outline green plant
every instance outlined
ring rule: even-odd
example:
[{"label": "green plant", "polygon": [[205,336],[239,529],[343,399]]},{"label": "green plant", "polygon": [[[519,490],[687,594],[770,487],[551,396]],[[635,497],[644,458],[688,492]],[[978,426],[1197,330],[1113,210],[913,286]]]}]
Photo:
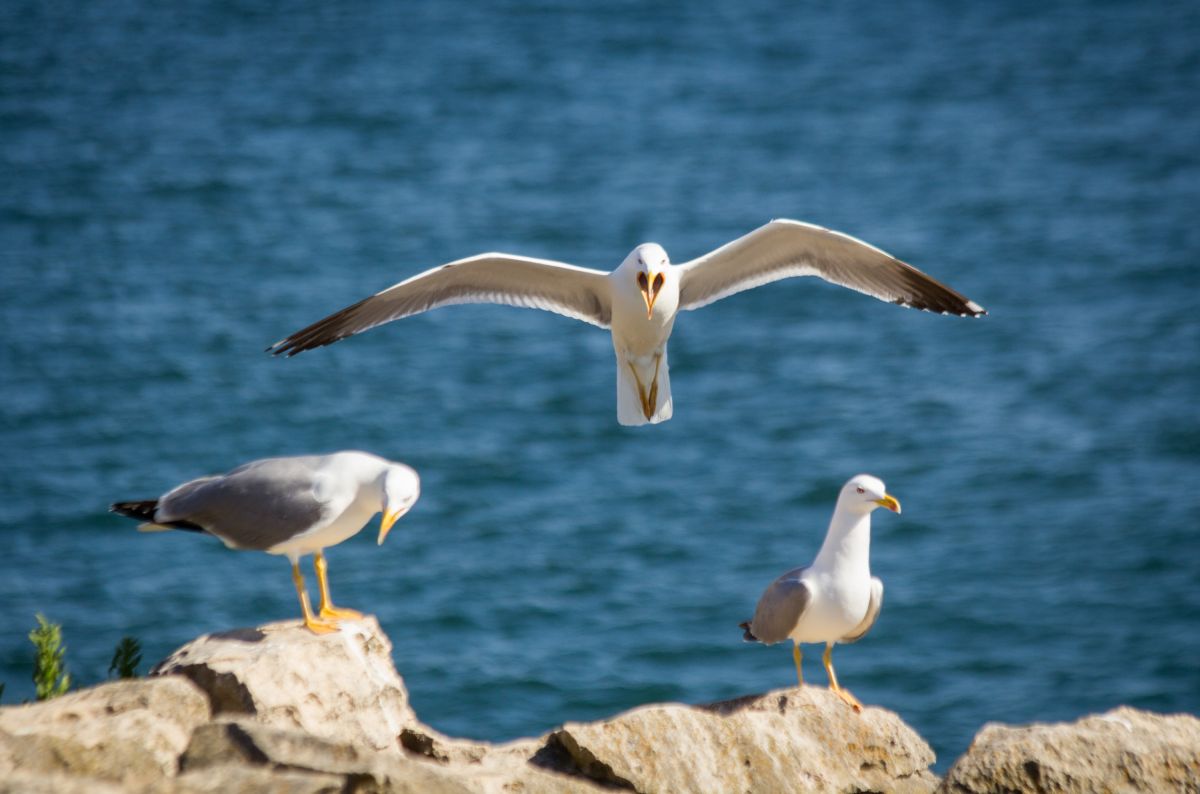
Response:
[{"label": "green plant", "polygon": [[130,636],[124,636],[116,647],[108,670],[109,678],[115,673],[120,678],[133,678],[137,676],[136,669],[142,658],[140,644],[136,639]]},{"label": "green plant", "polygon": [[61,625],[49,623],[41,613],[35,615],[38,625],[28,635],[35,648],[35,660],[33,674],[37,701],[46,700],[60,695],[66,692],[70,685],[70,676],[65,670],[64,661],[65,649],[62,645]]}]

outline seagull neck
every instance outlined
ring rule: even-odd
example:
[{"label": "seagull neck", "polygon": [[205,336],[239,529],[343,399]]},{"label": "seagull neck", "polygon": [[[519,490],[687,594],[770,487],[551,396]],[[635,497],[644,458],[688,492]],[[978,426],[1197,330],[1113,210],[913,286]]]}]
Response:
[{"label": "seagull neck", "polygon": [[869,571],[870,513],[856,513],[840,510],[835,512],[823,544],[814,562],[814,567],[831,568],[843,568],[848,567]]},{"label": "seagull neck", "polygon": [[388,463],[382,459],[366,455],[360,455],[352,459],[352,470],[360,485],[361,493],[365,497],[367,493],[377,493],[381,501],[384,494],[386,477],[388,469]]}]

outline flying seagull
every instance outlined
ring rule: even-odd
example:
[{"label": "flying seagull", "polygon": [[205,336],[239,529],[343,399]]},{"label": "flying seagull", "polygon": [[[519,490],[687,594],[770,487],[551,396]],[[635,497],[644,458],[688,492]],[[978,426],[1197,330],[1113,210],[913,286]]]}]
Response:
[{"label": "flying seagull", "polygon": [[[337,630],[336,620],[362,618],[362,613],[331,604],[323,550],[358,533],[375,513],[383,512],[377,543],[381,545],[394,523],[412,507],[420,495],[419,477],[412,468],[364,452],[345,451],[326,455],[269,458],[250,462],[222,475],[204,477],[181,484],[158,499],[114,503],[110,511],[144,521],[139,531],[158,531],[173,529],[206,532],[215,536],[229,548],[256,550],[287,557],[292,565],[293,581],[302,606],[305,627],[318,634]],[[300,557],[312,553],[321,596],[317,614],[313,613],[299,566]]]},{"label": "flying seagull", "polygon": [[665,422],[673,414],[666,346],[678,311],[695,309],[744,290],[792,276],[814,276],[888,302],[933,312],[973,317],[987,314],[981,306],[902,261],[849,235],[798,221],[778,219],[701,257],[679,265],[671,264],[664,249],[656,243],[639,244],[612,273],[552,261],[500,253],[486,253],[442,265],[405,280],[294,333],[267,349],[274,354],[292,355],[329,344],[388,322],[450,304],[495,303],[547,310],[610,329],[617,360],[617,414],[621,425]]},{"label": "flying seagull", "polygon": [[793,656],[799,683],[803,687],[800,643],[826,643],[823,659],[831,689],[858,713],[863,706],[850,692],[840,687],[831,660],[834,643],[850,643],[861,639],[875,623],[882,606],[883,583],[869,574],[870,514],[880,505],[899,514],[900,503],[886,492],[883,482],[873,476],[862,474],[851,479],[842,488],[822,547],[811,565],[788,571],[773,582],[760,597],[753,620],[740,624],[746,641],[773,644],[789,639],[793,640]]}]

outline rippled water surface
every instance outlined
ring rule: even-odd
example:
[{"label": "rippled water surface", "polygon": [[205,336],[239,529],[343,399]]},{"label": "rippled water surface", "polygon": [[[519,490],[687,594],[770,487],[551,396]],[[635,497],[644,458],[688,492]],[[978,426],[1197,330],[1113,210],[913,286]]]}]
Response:
[{"label": "rippled water surface", "polygon": [[[835,654],[841,679],[864,700],[894,709],[931,741],[945,766],[984,721],[1064,720],[1122,703],[1163,711],[1200,711],[1200,306],[1200,56],[1195,3],[813,5],[742,3],[734,10],[683,4],[498,3],[476,10],[443,4],[7,3],[0,6],[0,606],[0,676],[8,703],[31,697],[29,630],[36,610],[63,624],[71,672],[81,684],[100,681],[121,635],[140,637],[150,663],[200,633],[295,616],[298,610],[284,559],[229,551],[209,537],[141,534],[105,510],[111,500],[155,496],[181,480],[268,455],[361,448],[412,463],[424,476],[424,497],[380,549],[366,532],[329,553],[337,600],[378,614],[422,719],[449,733],[501,740],[659,700],[708,701],[793,683],[788,650],[743,645],[738,629],[767,581],[816,552],[840,482],[862,470],[882,476],[906,510],[874,520],[873,570],[887,585],[884,612],[868,638]],[[801,218],[856,234],[939,276],[987,307],[991,316],[974,322],[908,311],[806,279],[752,291],[679,318],[670,348],[676,419],[634,430],[616,425],[612,347],[604,332],[554,315],[497,307],[451,307],[285,361],[261,352],[281,336],[422,268],[484,250],[505,250],[609,269],[638,241],[656,240],[683,262],[775,217]],[[825,680],[811,652],[810,682]]]}]

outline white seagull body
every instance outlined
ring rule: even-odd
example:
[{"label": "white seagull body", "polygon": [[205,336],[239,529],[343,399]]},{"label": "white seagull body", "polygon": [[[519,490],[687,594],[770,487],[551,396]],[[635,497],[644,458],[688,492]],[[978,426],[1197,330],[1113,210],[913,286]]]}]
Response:
[{"label": "white seagull body", "polygon": [[[138,528],[143,531],[178,529],[212,533],[229,548],[255,550],[287,557],[292,565],[294,584],[301,602],[305,625],[317,634],[335,630],[334,620],[361,618],[361,613],[333,606],[329,594],[324,549],[357,534],[374,514],[383,512],[377,543],[381,545],[396,520],[407,512],[420,497],[419,475],[412,468],[364,452],[345,451],[326,455],[269,458],[250,462],[222,475],[204,477],[181,484],[158,499],[115,503],[110,511],[146,522]],[[312,611],[299,567],[299,558],[312,553],[321,597],[317,614]]]},{"label": "white seagull body", "polygon": [[617,358],[618,422],[629,426],[669,420],[672,407],[666,348],[678,311],[695,309],[750,288],[792,276],[814,276],[888,302],[939,313],[973,317],[987,313],[981,306],[896,258],[853,237],[810,224],[780,218],[701,257],[674,266],[658,243],[640,244],[610,273],[552,261],[492,252],[452,262],[417,275],[335,313],[283,339],[270,348],[271,353],[291,355],[328,344],[391,321],[447,305],[463,303],[496,303],[547,310],[610,329]]},{"label": "white seagull body", "polygon": [[833,644],[855,642],[866,634],[876,621],[882,605],[883,583],[870,575],[869,558],[871,512],[881,506],[900,513],[900,503],[887,493],[882,481],[869,475],[857,475],[843,486],[822,547],[811,565],[789,571],[774,581],[761,596],[752,620],[742,624],[745,640],[772,644],[791,639],[798,680],[803,685],[800,643],[826,643],[824,662],[832,689],[858,712],[862,706],[854,696],[839,686],[831,661]]}]

